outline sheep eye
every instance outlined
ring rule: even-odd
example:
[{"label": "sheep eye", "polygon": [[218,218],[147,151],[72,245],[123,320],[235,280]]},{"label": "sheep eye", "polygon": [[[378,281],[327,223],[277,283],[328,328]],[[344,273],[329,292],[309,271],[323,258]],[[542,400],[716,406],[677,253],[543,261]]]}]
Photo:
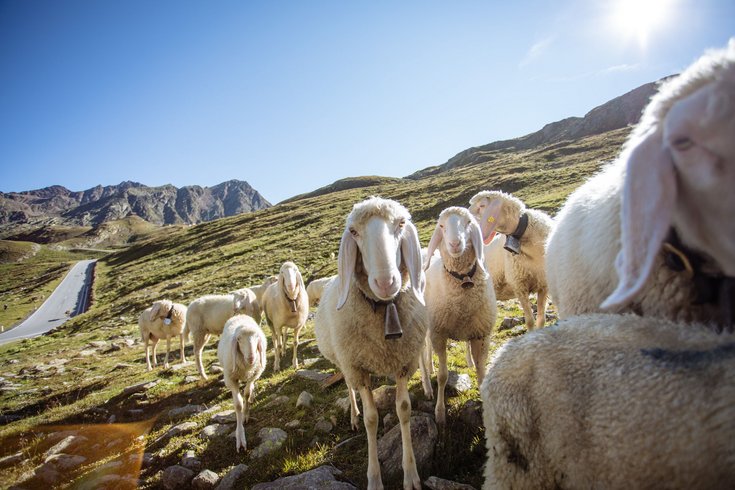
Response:
[{"label": "sheep eye", "polygon": [[406,223],[405,219],[401,219],[398,224],[398,228],[401,229],[403,229],[404,228]]},{"label": "sheep eye", "polygon": [[672,146],[677,150],[681,151],[685,151],[692,147],[694,143],[689,138],[685,137],[681,137],[676,139],[672,142]]},{"label": "sheep eye", "polygon": [[358,232],[353,228],[350,228],[349,230],[352,235],[352,236],[356,237],[358,236]]}]

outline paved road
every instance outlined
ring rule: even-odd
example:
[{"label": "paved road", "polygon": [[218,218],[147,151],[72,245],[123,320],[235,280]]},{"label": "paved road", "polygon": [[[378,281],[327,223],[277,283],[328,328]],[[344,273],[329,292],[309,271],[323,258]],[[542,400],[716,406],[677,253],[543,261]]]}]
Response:
[{"label": "paved road", "polygon": [[83,260],[74,265],[67,275],[44,303],[28,318],[20,325],[0,335],[0,344],[2,344],[16,340],[38,336],[62,324],[71,317],[84,312],[87,307],[88,290],[90,286],[92,271],[96,260]]}]

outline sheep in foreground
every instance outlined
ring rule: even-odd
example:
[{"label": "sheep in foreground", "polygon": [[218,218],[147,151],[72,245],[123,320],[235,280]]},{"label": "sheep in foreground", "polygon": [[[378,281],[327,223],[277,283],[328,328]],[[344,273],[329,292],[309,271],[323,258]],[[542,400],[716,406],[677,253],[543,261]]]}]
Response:
[{"label": "sheep in foreground", "polygon": [[182,363],[186,362],[184,351],[184,329],[187,307],[184,305],[166,300],[159,300],[140,314],[138,321],[142,339],[145,347],[147,370],[152,370],[149,349],[149,339],[152,343],[153,359],[153,366],[157,366],[156,348],[160,339],[166,338],[166,355],[164,365],[165,369],[169,367],[169,357],[171,338],[178,335],[180,339],[180,359]]},{"label": "sheep in foreground", "polygon": [[[237,421],[235,433],[236,437],[236,449],[239,453],[240,446],[246,451],[246,438],[243,424],[249,420],[250,405],[254,400],[254,383],[262,374],[266,366],[266,355],[267,341],[263,332],[254,320],[246,315],[237,315],[227,320],[218,345],[218,357],[223,369],[225,385],[231,390]],[[245,397],[241,396],[239,387],[241,381],[245,384],[244,393]]]},{"label": "sheep in foreground", "polygon": [[316,279],[310,282],[307,286],[306,290],[309,298],[310,306],[315,306],[320,300],[326,285],[337,276],[331,276],[329,277]]},{"label": "sheep in foreground", "polygon": [[[510,194],[499,191],[483,191],[474,195],[470,200],[470,210],[477,219],[481,228],[485,245],[485,263],[493,278],[496,299],[503,300],[518,298],[524,313],[526,328],[530,330],[544,326],[548,291],[545,268],[545,244],[552,227],[552,219],[542,211],[527,208],[523,202]],[[537,314],[535,320],[531,303],[528,296],[533,293],[537,293]],[[498,239],[492,240],[496,231],[507,236],[504,247]]]},{"label": "sheep in foreground", "polygon": [[493,358],[481,389],[488,455],[484,489],[523,488],[547,489],[560,488],[730,488],[735,480],[735,376],[735,335],[718,335],[702,324],[674,323],[665,319],[632,315],[592,314],[561,320],[559,324],[509,341]]},{"label": "sheep in foreground", "polygon": [[[467,209],[458,207],[451,207],[444,210],[440,215],[429,245],[424,267],[426,271],[426,287],[425,296],[429,319],[429,336],[439,359],[439,369],[437,375],[437,400],[434,417],[439,425],[446,422],[444,394],[448,376],[447,363],[447,339],[468,341],[473,362],[476,367],[478,383],[482,382],[485,371],[491,333],[497,316],[497,308],[492,279],[485,269],[482,237],[480,227]],[[432,256],[437,248],[440,254],[439,259]]]},{"label": "sheep in foreground", "polygon": [[337,366],[344,375],[351,402],[351,424],[356,430],[358,414],[354,390],[359,389],[364,411],[364,421],[368,442],[368,489],[383,488],[377,452],[378,414],[371,389],[371,374],[382,376],[396,376],[396,410],[400,423],[403,453],[404,489],[421,488],[411,441],[410,425],[411,405],[408,393],[408,380],[417,368],[424,346],[428,321],[423,299],[424,280],[418,235],[407,210],[395,201],[373,197],[355,205],[347,218],[339,249],[337,279],[329,283],[323,294],[315,320],[315,332],[319,348],[323,355]]},{"label": "sheep in foreground", "polygon": [[730,328],[733,322],[733,288],[735,273],[735,221],[731,218],[735,205],[735,94],[735,42],[734,38],[725,49],[707,53],[677,77],[663,83],[646,108],[617,160],[571,195],[556,218],[556,226],[547,244],[547,276],[551,293],[561,318],[594,311],[628,312],[686,321],[712,322]]},{"label": "sheep in foreground", "polygon": [[294,341],[292,363],[294,370],[298,368],[297,350],[300,332],[306,322],[309,311],[309,300],[299,268],[292,262],[285,262],[281,267],[276,283],[270,285],[263,295],[263,310],[266,317],[266,321],[271,329],[275,353],[274,362],[274,371],[280,371],[280,358],[284,354],[287,337],[287,329],[291,327],[294,331]]},{"label": "sheep in foreground", "polygon": [[221,295],[207,295],[193,301],[187,309],[186,318],[185,336],[192,335],[194,348],[194,354],[199,374],[203,379],[207,379],[203,366],[201,357],[203,349],[212,334],[221,334],[227,320],[237,314],[246,314],[252,317],[254,313],[253,305],[248,301],[246,297],[237,292],[231,294]]}]

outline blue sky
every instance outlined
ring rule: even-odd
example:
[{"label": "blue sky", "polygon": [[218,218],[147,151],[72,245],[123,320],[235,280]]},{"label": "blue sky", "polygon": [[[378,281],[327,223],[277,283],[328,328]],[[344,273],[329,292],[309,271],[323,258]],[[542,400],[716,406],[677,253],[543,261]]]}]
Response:
[{"label": "blue sky", "polygon": [[640,85],[680,71],[709,47],[723,46],[735,32],[735,2],[710,0],[635,0],[633,9],[624,6],[632,0],[588,0],[547,2],[437,1],[292,1],[152,1],[0,0],[0,192],[19,191],[59,184],[75,190],[133,180],[149,185],[213,185],[229,179],[245,179],[273,203],[352,175],[404,176],[427,166],[439,164],[468,147],[527,134],[549,122],[576,115]]}]

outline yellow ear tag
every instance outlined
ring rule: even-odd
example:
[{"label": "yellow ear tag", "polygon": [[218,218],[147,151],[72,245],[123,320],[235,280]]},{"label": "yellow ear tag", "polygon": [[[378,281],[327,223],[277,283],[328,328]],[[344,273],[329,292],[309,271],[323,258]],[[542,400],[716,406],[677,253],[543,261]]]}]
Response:
[{"label": "yellow ear tag", "polygon": [[492,216],[490,216],[487,220],[488,223],[493,223],[495,220],[496,219]]}]

